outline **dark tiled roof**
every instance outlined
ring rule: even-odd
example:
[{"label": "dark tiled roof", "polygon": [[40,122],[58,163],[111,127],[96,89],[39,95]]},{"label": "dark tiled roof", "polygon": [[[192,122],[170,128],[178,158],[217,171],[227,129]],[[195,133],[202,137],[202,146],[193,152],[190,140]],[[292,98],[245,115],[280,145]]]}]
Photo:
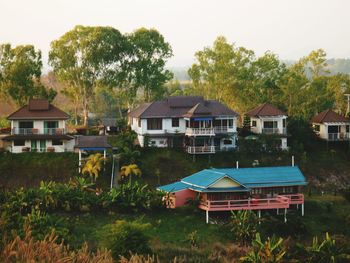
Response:
[{"label": "dark tiled roof", "polygon": [[267,103],[265,103],[247,112],[246,115],[251,117],[264,116],[280,116],[287,115],[285,112]]},{"label": "dark tiled roof", "polygon": [[68,119],[69,115],[51,104],[46,100],[39,100],[35,99],[37,100],[30,100],[29,104],[22,107],[13,113],[8,116],[9,121],[10,120],[14,120],[33,119]]},{"label": "dark tiled roof", "polygon": [[327,110],[322,112],[314,116],[311,120],[312,123],[317,123],[334,122],[350,122],[350,119],[335,112],[329,109]]},{"label": "dark tiled roof", "polygon": [[221,103],[217,101],[213,100],[205,100],[201,97],[195,96],[178,96],[174,97],[170,97],[164,100],[160,101],[156,101],[151,103],[147,103],[143,104],[134,110],[132,110],[129,114],[130,117],[142,118],[163,117],[190,117],[198,115],[199,116],[213,116],[211,117],[220,116],[238,116],[238,114]]},{"label": "dark tiled roof", "polygon": [[111,148],[111,146],[107,141],[107,136],[78,136],[77,139],[76,145],[73,147],[78,148]]},{"label": "dark tiled roof", "polygon": [[65,134],[60,135],[56,135],[40,134],[30,134],[26,135],[10,135],[3,138],[3,140],[7,141],[18,140],[50,140],[54,139],[61,140],[69,140],[74,139],[74,137],[69,135],[63,135]]}]

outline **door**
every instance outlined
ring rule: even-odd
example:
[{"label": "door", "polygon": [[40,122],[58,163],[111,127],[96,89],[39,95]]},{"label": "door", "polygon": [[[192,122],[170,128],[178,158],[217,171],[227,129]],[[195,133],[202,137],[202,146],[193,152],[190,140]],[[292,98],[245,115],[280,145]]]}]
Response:
[{"label": "door", "polygon": [[37,140],[31,140],[31,151],[35,151],[33,152],[37,151]]},{"label": "door", "polygon": [[40,152],[42,152],[46,151],[46,140],[40,140]]}]

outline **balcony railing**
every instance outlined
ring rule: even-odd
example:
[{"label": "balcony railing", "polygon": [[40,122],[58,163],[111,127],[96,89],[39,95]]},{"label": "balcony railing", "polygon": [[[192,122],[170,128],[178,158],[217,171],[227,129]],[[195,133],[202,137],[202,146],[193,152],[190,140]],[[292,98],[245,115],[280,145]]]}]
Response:
[{"label": "balcony railing", "polygon": [[210,211],[219,211],[242,210],[259,210],[270,209],[289,208],[290,204],[294,204],[291,202],[291,198],[283,195],[279,195],[271,198],[256,198],[237,200],[221,200],[211,201],[207,200],[200,203],[199,208]]},{"label": "balcony railing", "polygon": [[287,134],[286,128],[281,129],[277,128],[263,128],[262,131],[263,134]]},{"label": "balcony railing", "polygon": [[328,133],[328,140],[331,141],[338,141],[349,140],[350,136],[350,134],[348,133]]},{"label": "balcony railing", "polygon": [[13,128],[11,132],[11,134],[16,135],[35,135],[40,134],[40,135],[44,134],[49,135],[60,135],[65,134],[65,129],[61,128],[46,128],[42,129],[34,128]]},{"label": "balcony railing", "polygon": [[302,194],[290,194],[288,195],[284,194],[283,196],[288,198],[289,199],[289,203],[292,204],[303,204],[304,202],[304,195]]},{"label": "balcony railing", "polygon": [[188,146],[186,149],[189,154],[208,154],[215,153],[215,146]]},{"label": "balcony railing", "polygon": [[214,128],[186,128],[185,136],[213,136],[215,135]]}]

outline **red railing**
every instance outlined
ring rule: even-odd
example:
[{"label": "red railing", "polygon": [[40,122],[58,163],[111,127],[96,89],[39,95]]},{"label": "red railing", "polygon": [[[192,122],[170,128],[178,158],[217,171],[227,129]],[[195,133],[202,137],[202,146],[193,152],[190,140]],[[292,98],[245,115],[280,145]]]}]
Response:
[{"label": "red railing", "polygon": [[208,200],[200,203],[199,208],[210,211],[218,211],[241,210],[259,210],[270,209],[285,208],[289,208],[290,204],[299,204],[303,203],[304,199],[302,194],[296,194],[294,195],[279,195],[275,197],[269,198],[255,198],[239,200],[224,200],[210,201]]}]

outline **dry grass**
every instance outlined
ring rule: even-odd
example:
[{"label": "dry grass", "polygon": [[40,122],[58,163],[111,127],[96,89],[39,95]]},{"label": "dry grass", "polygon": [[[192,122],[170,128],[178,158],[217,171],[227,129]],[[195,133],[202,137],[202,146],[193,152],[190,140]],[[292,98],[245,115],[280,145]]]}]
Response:
[{"label": "dry grass", "polygon": [[6,263],[19,262],[27,263],[40,262],[71,263],[69,262],[80,263],[112,263],[113,261],[112,257],[109,251],[105,250],[99,250],[95,253],[89,252],[86,244],[79,251],[71,251],[68,246],[65,246],[62,242],[57,244],[57,237],[54,232],[46,236],[44,240],[33,240],[30,229],[26,229],[25,236],[23,239],[16,235],[13,240],[5,243],[3,251],[0,254],[0,262]]}]

